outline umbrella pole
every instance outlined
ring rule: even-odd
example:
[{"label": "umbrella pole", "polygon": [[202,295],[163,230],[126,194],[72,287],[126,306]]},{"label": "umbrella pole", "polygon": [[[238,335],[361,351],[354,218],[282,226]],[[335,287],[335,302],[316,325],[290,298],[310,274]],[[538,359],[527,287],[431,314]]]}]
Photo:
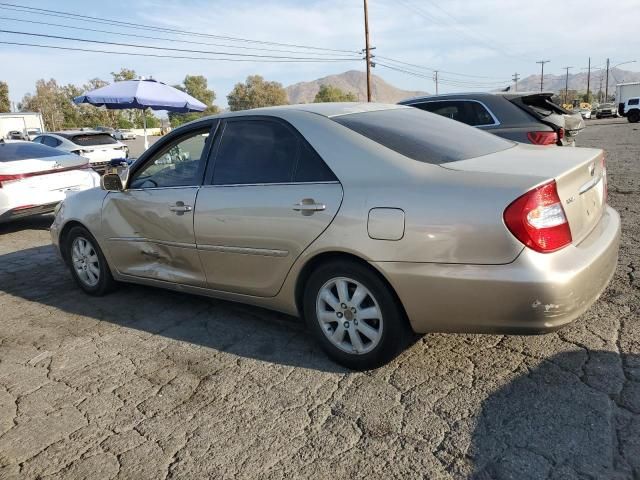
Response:
[{"label": "umbrella pole", "polygon": [[147,135],[146,116],[146,111],[147,110],[143,109],[143,117],[144,137],[144,147],[146,151],[149,147],[148,139]]}]

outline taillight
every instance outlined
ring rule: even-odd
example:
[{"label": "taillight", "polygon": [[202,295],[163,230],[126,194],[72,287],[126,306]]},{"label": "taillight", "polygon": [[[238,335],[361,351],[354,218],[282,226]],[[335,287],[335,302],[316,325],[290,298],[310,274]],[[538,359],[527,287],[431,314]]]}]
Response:
[{"label": "taillight", "polygon": [[528,132],[527,135],[528,139],[534,144],[539,145],[552,145],[558,143],[558,134],[553,131],[539,131],[535,132]]},{"label": "taillight", "polygon": [[565,135],[565,129],[561,127],[558,131],[558,138],[560,141],[564,139]]},{"label": "taillight", "polygon": [[503,215],[504,221],[507,227],[516,238],[528,247],[538,252],[549,253],[560,249],[571,243],[572,238],[568,222],[557,191],[556,182],[552,181],[528,192],[517,199],[506,208]]},{"label": "taillight", "polygon": [[21,175],[0,175],[0,188],[2,188],[4,183],[8,183],[10,182],[17,181],[23,178],[23,176]]}]

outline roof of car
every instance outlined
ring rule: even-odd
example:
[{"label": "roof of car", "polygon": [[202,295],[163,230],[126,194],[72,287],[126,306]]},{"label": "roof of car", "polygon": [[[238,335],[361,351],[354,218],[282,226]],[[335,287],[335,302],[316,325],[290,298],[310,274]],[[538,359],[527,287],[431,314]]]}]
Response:
[{"label": "roof of car", "polygon": [[234,112],[229,112],[226,114],[258,114],[262,112],[277,113],[280,111],[285,112],[293,110],[304,111],[320,115],[327,117],[331,117],[350,114],[392,109],[403,108],[403,106],[392,104],[377,103],[355,102],[329,102],[327,103],[316,103],[298,104],[258,108],[249,110]]},{"label": "roof of car", "polygon": [[506,92],[502,91],[496,92],[463,92],[449,93],[434,95],[422,95],[401,100],[398,104],[404,104],[413,103],[418,101],[440,99],[445,100],[449,98],[480,98],[497,97],[501,96],[508,99],[536,95],[552,96],[555,93],[547,91],[539,92],[541,91],[524,91],[520,92],[510,91]]},{"label": "roof of car", "polygon": [[51,134],[60,136],[65,138],[69,138],[78,135],[105,135],[105,132],[103,132],[92,130],[63,130],[65,131],[50,132],[46,132],[46,134]]}]

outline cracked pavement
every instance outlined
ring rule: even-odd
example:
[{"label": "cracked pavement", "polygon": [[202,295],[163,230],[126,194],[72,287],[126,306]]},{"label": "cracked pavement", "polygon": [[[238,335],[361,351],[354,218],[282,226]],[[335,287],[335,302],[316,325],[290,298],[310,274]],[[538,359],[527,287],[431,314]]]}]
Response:
[{"label": "cracked pavement", "polygon": [[623,237],[618,268],[612,282],[600,300],[575,323],[559,332],[542,336],[461,335],[430,334],[423,337],[387,367],[364,373],[348,372],[327,359],[295,319],[256,308],[127,284],[109,296],[92,299],[78,290],[50,247],[47,229],[52,217],[40,217],[0,227],[0,478],[131,479],[162,478],[334,478],[623,479],[640,478],[640,166],[640,125],[601,122],[588,127],[579,137],[579,146],[598,146],[607,149],[610,203],[622,214]]}]

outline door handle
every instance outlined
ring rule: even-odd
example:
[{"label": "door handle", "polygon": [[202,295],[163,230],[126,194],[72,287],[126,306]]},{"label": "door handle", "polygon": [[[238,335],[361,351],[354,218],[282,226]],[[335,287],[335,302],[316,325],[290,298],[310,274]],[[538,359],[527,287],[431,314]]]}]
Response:
[{"label": "door handle", "polygon": [[317,203],[312,199],[307,198],[298,203],[293,205],[293,211],[300,211],[304,215],[310,215],[317,211],[322,211],[326,209],[326,204]]},{"label": "door handle", "polygon": [[178,214],[179,215],[192,211],[192,206],[188,205],[185,205],[183,201],[178,201],[173,205],[169,205],[169,210]]}]

